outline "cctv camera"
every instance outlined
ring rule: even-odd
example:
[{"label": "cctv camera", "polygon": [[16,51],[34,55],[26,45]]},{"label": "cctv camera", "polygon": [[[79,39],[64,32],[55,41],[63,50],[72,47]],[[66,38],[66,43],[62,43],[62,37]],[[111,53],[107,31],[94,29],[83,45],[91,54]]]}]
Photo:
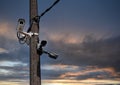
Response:
[{"label": "cctv camera", "polygon": [[21,19],[21,17],[18,21],[17,31],[23,31],[23,29],[25,25],[25,19]]}]

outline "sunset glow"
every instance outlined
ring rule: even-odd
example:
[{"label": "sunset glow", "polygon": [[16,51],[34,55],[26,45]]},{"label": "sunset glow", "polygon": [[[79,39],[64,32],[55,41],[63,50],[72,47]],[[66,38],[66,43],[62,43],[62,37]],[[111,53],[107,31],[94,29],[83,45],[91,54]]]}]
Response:
[{"label": "sunset glow", "polygon": [[98,80],[92,79],[88,79],[86,80],[45,80],[41,81],[43,82],[43,85],[55,85],[53,84],[62,85],[90,85],[103,84],[120,84],[120,81],[108,80]]}]

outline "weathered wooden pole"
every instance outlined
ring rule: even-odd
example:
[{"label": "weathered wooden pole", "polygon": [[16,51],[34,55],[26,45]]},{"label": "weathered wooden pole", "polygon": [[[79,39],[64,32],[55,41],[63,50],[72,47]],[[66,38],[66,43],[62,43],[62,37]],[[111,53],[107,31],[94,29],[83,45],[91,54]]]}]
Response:
[{"label": "weathered wooden pole", "polygon": [[[41,85],[41,77],[40,62],[40,56],[37,52],[37,46],[39,37],[40,36],[36,35],[33,34],[30,39],[30,85]],[[38,17],[38,7],[37,0],[30,0],[30,25],[31,29],[30,27],[30,32],[38,34],[36,33],[39,33],[39,23],[38,23],[34,20],[32,19],[35,18],[37,15]]]}]

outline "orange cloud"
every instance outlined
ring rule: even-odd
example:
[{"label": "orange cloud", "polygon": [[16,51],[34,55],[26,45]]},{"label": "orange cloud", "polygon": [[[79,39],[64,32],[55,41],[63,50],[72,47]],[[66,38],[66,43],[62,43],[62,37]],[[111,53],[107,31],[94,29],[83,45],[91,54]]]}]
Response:
[{"label": "orange cloud", "polygon": [[8,50],[4,49],[5,48],[0,48],[0,53],[9,53]]},{"label": "orange cloud", "polygon": [[[119,75],[115,72],[114,68],[110,67],[106,68],[96,68],[96,66],[93,70],[93,68],[91,69],[89,68],[88,70],[88,68],[85,70],[80,71],[76,72],[68,72],[64,74],[63,74],[58,78],[67,78],[80,76],[85,75],[87,75],[91,73],[98,72],[105,72],[109,73],[110,76],[114,76],[115,77]],[[99,77],[100,77],[100,76],[99,75]]]},{"label": "orange cloud", "polygon": [[13,25],[6,22],[2,23],[0,23],[0,36],[3,36],[5,38],[15,40],[16,38],[16,31],[15,33],[16,29],[15,30],[14,26],[11,26]]},{"label": "orange cloud", "polygon": [[0,81],[0,85],[29,85],[29,84],[28,80],[19,80],[15,79],[17,80],[12,80],[4,81]]},{"label": "orange cloud", "polygon": [[65,33],[49,33],[49,34],[48,38],[54,41],[59,42],[60,41],[66,44],[78,44],[82,42],[83,40],[83,36],[80,36],[79,34],[79,36],[75,34]]},{"label": "orange cloud", "polygon": [[79,80],[67,80],[69,79],[63,80],[64,79],[60,80],[42,80],[43,84],[46,85],[90,85],[103,84],[118,84],[116,85],[120,84],[120,81],[110,80],[101,80],[93,79]]}]

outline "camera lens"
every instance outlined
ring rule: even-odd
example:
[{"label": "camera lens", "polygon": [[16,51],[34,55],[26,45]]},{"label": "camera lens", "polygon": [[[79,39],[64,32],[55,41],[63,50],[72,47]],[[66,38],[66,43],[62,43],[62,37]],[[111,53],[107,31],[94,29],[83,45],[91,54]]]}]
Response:
[{"label": "camera lens", "polygon": [[22,20],[21,22],[20,20],[20,24],[23,24]]}]

